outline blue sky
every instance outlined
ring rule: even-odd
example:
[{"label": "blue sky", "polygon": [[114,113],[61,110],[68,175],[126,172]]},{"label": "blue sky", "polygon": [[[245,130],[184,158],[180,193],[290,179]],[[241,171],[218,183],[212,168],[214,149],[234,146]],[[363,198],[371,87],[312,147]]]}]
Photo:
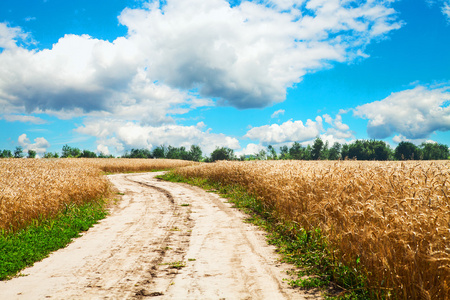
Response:
[{"label": "blue sky", "polygon": [[347,143],[357,139],[383,139],[394,147],[401,141],[450,143],[450,0],[260,0],[256,1],[194,0],[145,1],[141,0],[73,0],[1,0],[0,5],[0,149],[13,149],[17,146],[35,150],[42,155],[45,151],[60,152],[63,144],[119,156],[132,148],[152,148],[161,144],[179,146],[200,145],[206,154],[221,146],[231,147],[239,154],[252,154],[272,144],[276,148],[298,142],[307,145],[318,136],[330,143]]}]

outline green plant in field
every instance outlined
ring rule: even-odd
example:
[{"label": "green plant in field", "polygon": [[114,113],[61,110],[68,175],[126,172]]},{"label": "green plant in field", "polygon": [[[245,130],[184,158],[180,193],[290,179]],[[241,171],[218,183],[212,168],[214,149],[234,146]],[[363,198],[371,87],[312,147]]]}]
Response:
[{"label": "green plant in field", "polygon": [[182,261],[173,261],[175,262],[163,263],[159,265],[166,265],[170,267],[168,268],[180,269],[186,266],[186,264]]},{"label": "green plant in field", "polygon": [[65,210],[52,219],[41,219],[33,220],[29,226],[15,232],[6,232],[4,229],[0,234],[0,280],[9,279],[25,268],[34,264],[34,262],[39,261],[48,256],[51,252],[64,247],[74,238],[79,236],[79,233],[87,230],[100,219],[104,218],[107,214],[104,201],[98,201],[79,206],[71,205],[67,206]]},{"label": "green plant in field", "polygon": [[296,224],[276,219],[276,212],[264,204],[255,197],[247,192],[243,187],[236,185],[223,185],[201,178],[185,178],[171,172],[157,177],[161,179],[177,182],[183,182],[199,186],[208,191],[216,191],[222,196],[229,198],[229,202],[233,203],[238,208],[249,214],[247,221],[263,228],[268,232],[268,243],[275,245],[282,256],[284,262],[293,264],[298,267],[298,271],[293,274],[297,279],[285,279],[291,286],[302,288],[319,288],[326,290],[334,286],[341,292],[338,296],[327,296],[328,299],[366,299],[370,298],[368,291],[364,289],[365,278],[360,270],[345,266],[335,261],[326,239],[319,229],[307,231],[301,228]]}]

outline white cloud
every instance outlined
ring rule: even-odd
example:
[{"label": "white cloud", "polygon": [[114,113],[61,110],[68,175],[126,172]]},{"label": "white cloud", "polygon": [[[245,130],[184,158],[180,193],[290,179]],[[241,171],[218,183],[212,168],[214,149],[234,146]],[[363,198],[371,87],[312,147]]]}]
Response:
[{"label": "white cloud", "polygon": [[29,37],[28,33],[23,32],[21,28],[19,27],[11,27],[9,26],[5,23],[0,23],[0,50],[2,48],[6,50],[15,50],[18,48],[17,43],[20,41],[24,41],[28,39]]},{"label": "white cloud", "polygon": [[408,139],[422,139],[426,138],[432,133],[436,131],[446,131],[450,130],[450,87],[429,88],[424,86],[418,86],[412,89],[394,93],[381,101],[377,101],[356,107],[353,114],[358,117],[369,119],[367,131],[371,138],[382,139],[397,133]]},{"label": "white cloud", "polygon": [[332,126],[326,129],[326,133],[323,137],[324,140],[328,140],[331,144],[333,142],[345,143],[348,139],[353,138],[353,133],[350,129],[348,125],[342,122],[342,113],[346,113],[343,111],[336,115],[334,120],[328,115],[323,115],[325,122]]},{"label": "white cloud", "polygon": [[[142,9],[125,9],[119,16],[120,23],[128,27],[128,34],[111,42],[86,35],[65,34],[51,49],[30,50],[22,46],[30,37],[20,28],[0,23],[0,114],[9,116],[44,112],[67,120],[76,116],[88,116],[89,121],[77,131],[98,137],[98,152],[113,149],[120,151],[129,147],[144,147],[164,143],[173,145],[198,144],[208,151],[214,150],[215,145],[239,148],[238,141],[234,138],[212,133],[197,127],[176,125],[174,116],[184,114],[196,108],[214,105],[213,98],[220,105],[229,105],[239,108],[264,107],[285,100],[287,88],[301,81],[305,74],[328,67],[334,62],[347,62],[364,55],[365,46],[375,39],[381,38],[402,24],[396,20],[396,13],[390,6],[390,1],[363,0],[359,2],[311,0],[296,1],[288,0],[244,1],[233,7],[225,0],[169,0],[148,2]],[[271,127],[250,130],[246,136],[257,138],[263,143],[311,139],[322,132],[322,119],[314,121],[291,121]],[[263,133],[268,128],[269,136]]]},{"label": "white cloud", "polygon": [[34,124],[43,124],[47,123],[47,121],[38,117],[27,115],[5,115],[2,117],[0,117],[0,119],[3,119],[9,122],[17,122],[15,121],[22,122],[26,122]]},{"label": "white cloud", "polygon": [[392,139],[393,142],[397,144],[401,142],[411,142],[417,145],[419,145],[423,143],[436,143],[438,142],[428,139],[409,139],[404,136],[400,134],[395,136]]},{"label": "white cloud", "polygon": [[106,155],[110,155],[110,152],[108,146],[101,144],[100,143],[97,147],[97,151],[98,153],[102,153]]},{"label": "white cloud", "polygon": [[259,144],[249,143],[248,145],[241,150],[236,152],[236,154],[238,157],[242,155],[252,155],[256,154],[260,152],[260,150],[267,150],[267,148]]},{"label": "white cloud", "polygon": [[[232,8],[225,0],[168,0],[165,6],[153,1],[144,9],[124,9],[119,18],[120,22],[128,28],[128,35],[112,42],[96,39],[87,35],[64,35],[51,49],[37,50],[27,50],[18,44],[29,37],[19,28],[0,23],[0,66],[0,104],[5,113],[46,112],[65,115],[88,114],[101,112],[114,114],[123,110],[128,110],[128,119],[141,120],[141,111],[147,124],[159,124],[172,121],[169,116],[172,112],[182,113],[203,105],[211,105],[209,98],[219,99],[219,103],[241,108],[262,107],[284,100],[287,88],[298,82],[308,71],[324,68],[334,61],[349,61],[362,54],[365,46],[375,38],[381,37],[400,26],[388,1],[359,1],[357,6],[344,1],[304,1],[282,0],[244,2]],[[147,107],[156,107],[156,113]],[[186,91],[195,90],[194,95]]]},{"label": "white cloud", "polygon": [[161,9],[159,5],[150,5],[148,10],[138,9],[126,9],[121,13],[120,22],[129,28],[130,40],[151,55],[150,77],[158,77],[169,85],[181,88],[191,88],[198,87],[202,96],[221,98],[223,103],[242,108],[266,106],[285,99],[286,88],[301,80],[302,76],[310,70],[321,69],[331,61],[345,61],[353,58],[367,44],[374,38],[384,35],[390,31],[399,28],[400,24],[394,21],[395,12],[386,1],[362,1],[356,7],[344,1],[265,1],[268,6],[258,1],[252,2],[244,1],[238,6],[231,8],[227,2],[222,0],[192,0],[188,1],[170,0]]},{"label": "white cloud", "polygon": [[[277,124],[267,125],[250,129],[244,137],[254,140],[258,140],[262,145],[266,146],[270,144],[275,145],[296,142],[307,144],[311,143],[318,136],[332,144],[335,142],[344,143],[353,138],[353,134],[348,125],[343,123],[341,114],[336,115],[335,119],[326,114],[325,115],[316,117],[315,121],[310,120],[308,119],[305,124],[301,120],[295,121],[290,120],[280,125]],[[323,124],[323,120],[327,125]]]},{"label": "white cloud", "polygon": [[47,150],[50,146],[50,144],[45,138],[41,137],[34,139],[34,143],[31,143],[29,139],[26,134],[23,134],[19,136],[18,141],[19,145],[24,148],[22,149],[26,152],[29,150],[33,150],[37,152],[39,154],[41,154],[47,151]]},{"label": "white cloud", "polygon": [[444,1],[443,0],[442,12],[447,19],[449,23],[450,21],[450,1],[448,0]]},{"label": "white cloud", "polygon": [[284,115],[285,111],[286,110],[281,109],[276,111],[271,115],[271,118],[275,118],[279,116],[280,115]]},{"label": "white cloud", "polygon": [[319,115],[314,122],[308,119],[305,124],[301,120],[295,121],[290,120],[280,125],[277,124],[267,125],[250,129],[244,137],[254,140],[259,140],[262,145],[277,144],[294,141],[303,142],[314,138],[319,135],[322,129],[322,119]]},{"label": "white cloud", "polygon": [[126,122],[118,120],[93,120],[85,121],[85,125],[76,129],[76,132],[96,137],[99,145],[97,150],[102,151],[106,151],[106,147],[113,147],[117,153],[121,153],[125,150],[133,148],[143,148],[150,149],[161,144],[178,147],[183,146],[188,148],[192,145],[199,145],[205,153],[210,153],[217,147],[228,147],[232,149],[236,149],[240,148],[239,141],[235,138],[220,134],[211,133],[211,129],[203,130],[205,124],[201,122],[194,126],[166,125],[156,126],[142,125],[135,122]]}]

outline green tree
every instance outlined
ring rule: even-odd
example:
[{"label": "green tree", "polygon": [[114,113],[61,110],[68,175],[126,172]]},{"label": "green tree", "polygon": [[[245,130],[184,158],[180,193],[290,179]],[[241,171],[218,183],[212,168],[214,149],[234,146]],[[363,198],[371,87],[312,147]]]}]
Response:
[{"label": "green tree", "polygon": [[449,155],[449,149],[447,145],[435,143],[422,143],[420,146],[423,155],[423,159],[426,160],[444,160],[448,159]]},{"label": "green tree", "polygon": [[259,152],[254,154],[254,155],[257,160],[266,160],[267,156],[267,154],[265,150],[263,149],[262,148]]},{"label": "green tree", "polygon": [[179,148],[174,147],[169,145],[167,149],[167,151],[166,158],[171,159],[181,159],[181,154]]},{"label": "green tree", "polygon": [[190,153],[185,149],[187,148],[183,147],[184,146],[178,148],[180,159],[185,160],[191,160],[190,157]]},{"label": "green tree", "polygon": [[69,157],[77,158],[81,156],[81,151],[79,148],[73,147],[68,146],[67,144],[62,147],[62,153],[61,157],[64,158],[71,158]]},{"label": "green tree", "polygon": [[395,148],[394,157],[398,160],[420,160],[421,158],[421,153],[420,148],[417,147],[417,146],[410,142],[403,141],[398,144],[399,145]]},{"label": "green tree", "polygon": [[294,142],[292,146],[289,149],[289,155],[291,159],[297,160],[301,160],[302,158],[302,147],[298,142]]},{"label": "green tree", "polygon": [[279,158],[284,160],[289,159],[290,159],[289,150],[288,146],[284,145],[285,146],[280,147],[280,154]]},{"label": "green tree", "polygon": [[222,147],[220,148],[216,148],[211,154],[210,161],[212,162],[220,160],[235,160],[235,157],[234,150],[231,149],[226,147]]},{"label": "green tree", "polygon": [[314,141],[311,151],[311,158],[314,160],[318,160],[322,158],[322,153],[324,149],[324,143],[320,137],[317,137]]},{"label": "green tree", "polygon": [[45,152],[43,157],[46,158],[58,158],[59,156],[57,152],[51,153],[53,152]]},{"label": "green tree", "polygon": [[370,145],[373,150],[372,149],[373,156],[374,157],[369,159],[373,159],[380,161],[384,161],[391,160],[393,156],[393,152],[391,148],[386,142],[373,140],[369,142]]},{"label": "green tree", "polygon": [[36,154],[37,154],[35,150],[28,150],[28,158],[36,158]]},{"label": "green tree", "polygon": [[10,151],[12,150],[2,150],[4,151],[0,151],[0,158],[12,158],[13,156],[12,152]]},{"label": "green tree", "polygon": [[341,149],[342,147],[340,143],[336,142],[335,142],[331,148],[329,149],[328,158],[330,160],[337,160],[341,158]]},{"label": "green tree", "polygon": [[191,147],[189,153],[189,160],[196,161],[201,161],[202,159],[202,152],[201,148],[197,145],[191,145]]},{"label": "green tree", "polygon": [[279,159],[278,158],[276,151],[272,145],[268,145],[267,150],[268,156],[267,154],[267,159],[275,160]]},{"label": "green tree", "polygon": [[97,157],[96,153],[88,150],[83,150],[80,155],[80,157],[87,158],[97,158]]},{"label": "green tree", "polygon": [[167,149],[166,146],[162,145],[161,145],[157,147],[153,150],[153,157],[158,158],[165,158],[167,153]]},{"label": "green tree", "polygon": [[23,148],[21,146],[17,146],[15,149],[14,154],[14,158],[22,158],[24,156],[23,152]]}]

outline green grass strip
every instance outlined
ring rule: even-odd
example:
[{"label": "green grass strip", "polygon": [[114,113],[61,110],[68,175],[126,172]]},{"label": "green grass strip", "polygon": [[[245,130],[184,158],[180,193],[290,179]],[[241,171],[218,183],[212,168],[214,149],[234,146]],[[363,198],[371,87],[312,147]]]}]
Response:
[{"label": "green grass strip", "polygon": [[241,186],[225,186],[207,179],[197,178],[186,178],[170,172],[157,177],[164,180],[175,182],[182,182],[201,187],[206,190],[217,192],[227,199],[237,207],[249,215],[247,221],[261,227],[269,233],[268,238],[269,244],[275,245],[282,256],[284,262],[293,264],[298,267],[298,271],[290,275],[298,279],[286,280],[291,286],[305,289],[316,288],[324,290],[327,299],[372,299],[370,292],[365,287],[365,278],[358,268],[345,266],[333,257],[333,252],[319,229],[306,231],[294,224],[276,217],[274,211],[250,194]]},{"label": "green grass strip", "polygon": [[58,214],[55,218],[35,220],[32,224],[18,231],[8,233],[0,232],[0,280],[9,279],[25,268],[34,264],[34,262],[42,260],[54,251],[64,247],[71,242],[73,238],[78,237],[82,231],[86,231],[99,220],[105,218],[107,214],[105,201],[99,200],[79,206],[73,205],[67,206],[65,210]]}]

